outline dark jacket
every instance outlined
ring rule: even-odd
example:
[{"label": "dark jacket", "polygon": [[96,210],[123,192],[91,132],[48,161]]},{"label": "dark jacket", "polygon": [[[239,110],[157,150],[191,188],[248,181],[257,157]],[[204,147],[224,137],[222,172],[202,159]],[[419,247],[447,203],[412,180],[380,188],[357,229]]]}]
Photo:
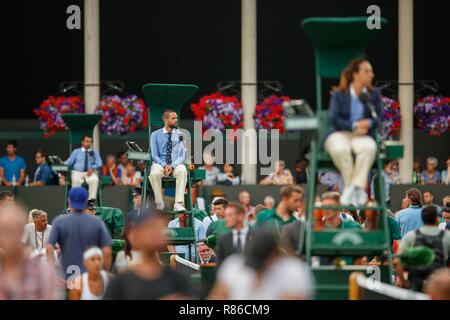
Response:
[{"label": "dark jacket", "polygon": [[[353,131],[352,126],[352,121],[350,120],[351,100],[351,96],[350,92],[346,93],[340,90],[336,90],[333,94],[330,101],[330,105],[329,109],[332,126],[327,133],[324,140],[332,133],[336,131]],[[375,139],[374,129],[378,123],[382,121],[383,117],[383,112],[381,94],[379,90],[376,87],[372,92],[370,98],[371,103],[375,106],[375,110],[378,117],[370,129],[368,134]],[[364,118],[368,119],[372,119],[371,112],[367,105],[365,105],[364,114]]]},{"label": "dark jacket", "polygon": [[[229,256],[235,253],[236,253],[236,248],[234,247],[233,240],[233,236],[232,232],[229,232],[219,238],[217,247],[215,251],[216,253],[216,258],[217,266],[218,266]],[[245,251],[247,245],[249,240],[250,240],[252,235],[252,231],[250,229],[247,234],[247,235],[243,250]]]}]

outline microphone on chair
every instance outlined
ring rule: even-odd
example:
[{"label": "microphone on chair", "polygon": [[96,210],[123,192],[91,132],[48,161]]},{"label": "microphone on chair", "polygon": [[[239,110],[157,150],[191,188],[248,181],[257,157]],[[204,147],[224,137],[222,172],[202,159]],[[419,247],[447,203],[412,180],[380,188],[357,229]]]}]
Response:
[{"label": "microphone on chair", "polygon": [[375,106],[371,103],[369,94],[368,94],[367,90],[364,90],[365,89],[364,87],[363,91],[359,96],[359,100],[368,107],[371,113],[372,118],[377,119],[378,117],[377,115]]}]

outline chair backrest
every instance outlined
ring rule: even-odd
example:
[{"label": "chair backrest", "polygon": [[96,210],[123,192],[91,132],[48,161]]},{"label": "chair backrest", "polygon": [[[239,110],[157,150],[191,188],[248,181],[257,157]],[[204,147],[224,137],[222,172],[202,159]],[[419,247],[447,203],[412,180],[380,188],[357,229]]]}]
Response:
[{"label": "chair backrest", "polygon": [[73,149],[73,145],[76,144],[81,143],[82,138],[86,135],[93,137],[93,130],[95,126],[100,120],[102,116],[98,114],[66,114],[62,116],[62,118],[66,125],[69,127],[70,145],[69,154]]},{"label": "chair backrest", "polygon": [[326,17],[312,17],[302,20],[301,26],[314,48],[316,76],[317,110],[321,110],[322,106],[321,99],[322,95],[321,84],[321,78],[339,78],[342,70],[348,65],[351,60],[358,57],[363,57],[367,46],[387,25],[387,20],[383,18],[380,19],[380,29],[369,29],[367,26],[368,17],[348,17],[344,18]]},{"label": "chair backrest", "polygon": [[169,84],[154,84],[152,83],[144,85],[142,89],[149,111],[149,126],[153,125],[156,126],[164,126],[164,123],[162,119],[162,114],[168,109],[172,109],[177,113],[180,120],[180,113],[181,109],[186,102],[198,91],[199,87],[195,85]]}]

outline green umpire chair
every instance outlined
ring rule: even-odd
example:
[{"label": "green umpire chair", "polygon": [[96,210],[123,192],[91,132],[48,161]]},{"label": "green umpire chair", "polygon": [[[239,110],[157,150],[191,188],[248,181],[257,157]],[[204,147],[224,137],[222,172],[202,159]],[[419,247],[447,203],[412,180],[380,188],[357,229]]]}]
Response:
[{"label": "green umpire chair", "polygon": [[[152,131],[152,126],[163,127],[164,123],[162,119],[162,114],[168,109],[175,111],[180,119],[180,111],[184,104],[200,89],[194,85],[170,84],[148,84],[143,86],[143,91],[149,112],[149,147],[148,152],[142,152],[131,150],[126,153],[128,159],[133,160],[145,161],[146,164],[144,174],[142,189],[142,199],[146,199],[147,191],[150,183],[148,178],[152,161],[152,154],[150,142]],[[198,258],[194,224],[192,194],[191,189],[194,184],[204,179],[206,174],[205,170],[195,169],[191,168],[189,159],[184,159],[188,174],[185,196],[185,205],[186,211],[182,213],[187,214],[187,227],[169,228],[167,233],[169,245],[188,245],[190,255],[192,254],[191,249],[192,244],[194,248],[195,260],[198,264]],[[175,177],[162,178],[162,189],[171,189],[175,188]],[[180,212],[170,211],[165,211],[165,214],[175,217],[179,216]],[[146,205],[143,201],[142,206]]]},{"label": "green umpire chair", "polygon": [[[79,144],[83,138],[83,137],[87,135],[92,137],[94,128],[101,118],[101,115],[95,114],[65,114],[61,117],[69,128],[69,155],[73,150],[74,144]],[[68,193],[71,187],[71,167],[61,164],[55,164],[50,167],[55,172],[61,172],[66,174],[65,195],[64,210],[66,210],[68,206]],[[99,185],[97,193],[97,201],[99,206],[103,206],[103,201],[101,189],[102,187],[100,174],[100,170],[97,171],[99,179]]]},{"label": "green umpire chair", "polygon": [[303,256],[314,272],[317,283],[316,299],[348,299],[348,281],[350,273],[356,271],[363,271],[368,276],[372,275],[373,271],[369,272],[369,266],[344,266],[337,264],[329,266],[316,266],[314,257],[327,256],[341,257],[346,256],[358,257],[376,255],[382,255],[387,258],[388,266],[380,266],[380,275],[381,281],[392,284],[393,278],[392,256],[389,249],[390,244],[387,220],[383,177],[381,173],[386,162],[401,157],[403,152],[402,146],[397,143],[381,142],[378,137],[378,130],[376,130],[377,156],[372,169],[372,173],[377,173],[375,187],[375,199],[378,204],[374,207],[360,207],[356,209],[365,211],[372,226],[370,230],[355,229],[325,230],[320,227],[322,218],[321,213],[323,209],[345,209],[346,207],[329,207],[315,206],[314,200],[317,175],[318,171],[337,171],[330,157],[320,146],[326,133],[331,125],[331,119],[328,110],[322,110],[322,78],[339,78],[342,70],[355,58],[364,56],[367,45],[386,27],[387,23],[386,19],[380,19],[381,29],[368,29],[366,23],[368,17],[353,17],[351,18],[309,18],[302,21],[301,25],[303,29],[314,48],[316,79],[317,107],[315,116],[289,116],[285,121],[285,129],[292,131],[308,131],[312,132],[310,170],[310,181],[308,181],[306,219],[307,221],[301,233],[306,235],[300,239],[298,254]]}]

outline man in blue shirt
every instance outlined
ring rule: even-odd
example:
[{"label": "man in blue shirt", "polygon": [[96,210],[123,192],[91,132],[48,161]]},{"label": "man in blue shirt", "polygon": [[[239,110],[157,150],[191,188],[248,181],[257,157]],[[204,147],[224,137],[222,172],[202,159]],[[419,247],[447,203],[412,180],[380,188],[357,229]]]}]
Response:
[{"label": "man in blue shirt", "polygon": [[172,110],[166,110],[162,116],[164,123],[164,127],[152,133],[150,142],[153,162],[149,178],[153,190],[155,195],[155,202],[158,210],[164,210],[164,204],[162,190],[162,177],[167,177],[171,175],[176,178],[175,198],[174,211],[185,211],[184,204],[184,192],[186,187],[187,177],[187,171],[184,164],[185,150],[183,142],[180,139],[180,130],[177,129],[178,123],[177,113]]},{"label": "man in blue shirt", "polygon": [[11,140],[6,143],[6,151],[7,155],[0,158],[0,178],[4,185],[9,186],[18,185],[22,185],[25,179],[26,165],[25,160],[21,157],[16,155],[17,149],[17,143],[15,140]]},{"label": "man in blue shirt", "polygon": [[409,207],[405,209],[398,212],[396,216],[397,221],[401,230],[402,239],[409,231],[418,229],[423,226],[422,213],[422,198],[421,194],[419,190],[415,188],[411,188],[406,191],[405,196],[409,204]]},{"label": "man in blue shirt", "polygon": [[74,150],[70,156],[64,163],[65,165],[72,166],[72,188],[81,186],[85,181],[88,185],[89,195],[89,200],[96,199],[99,180],[96,172],[103,164],[98,152],[92,148],[92,137],[85,135],[81,141],[82,147]]},{"label": "man in blue shirt", "polygon": [[30,183],[29,186],[43,186],[49,184],[51,184],[52,176],[52,172],[49,165],[47,163],[47,153],[44,149],[39,149],[36,153],[35,159],[38,166],[35,172],[34,179],[33,177],[33,182]]},{"label": "man in blue shirt", "polygon": [[63,274],[65,279],[72,278],[86,271],[86,267],[83,263],[83,251],[89,246],[95,245],[101,248],[105,259],[103,268],[108,271],[110,270],[112,258],[112,251],[111,247],[113,242],[109,233],[103,221],[97,216],[91,215],[85,212],[87,205],[87,193],[84,187],[75,187],[70,190],[69,195],[69,199],[70,213],[60,215],[53,220],[52,227],[46,248],[46,254],[49,261],[54,261],[53,258],[56,242],[60,245],[61,251],[61,265]]}]

